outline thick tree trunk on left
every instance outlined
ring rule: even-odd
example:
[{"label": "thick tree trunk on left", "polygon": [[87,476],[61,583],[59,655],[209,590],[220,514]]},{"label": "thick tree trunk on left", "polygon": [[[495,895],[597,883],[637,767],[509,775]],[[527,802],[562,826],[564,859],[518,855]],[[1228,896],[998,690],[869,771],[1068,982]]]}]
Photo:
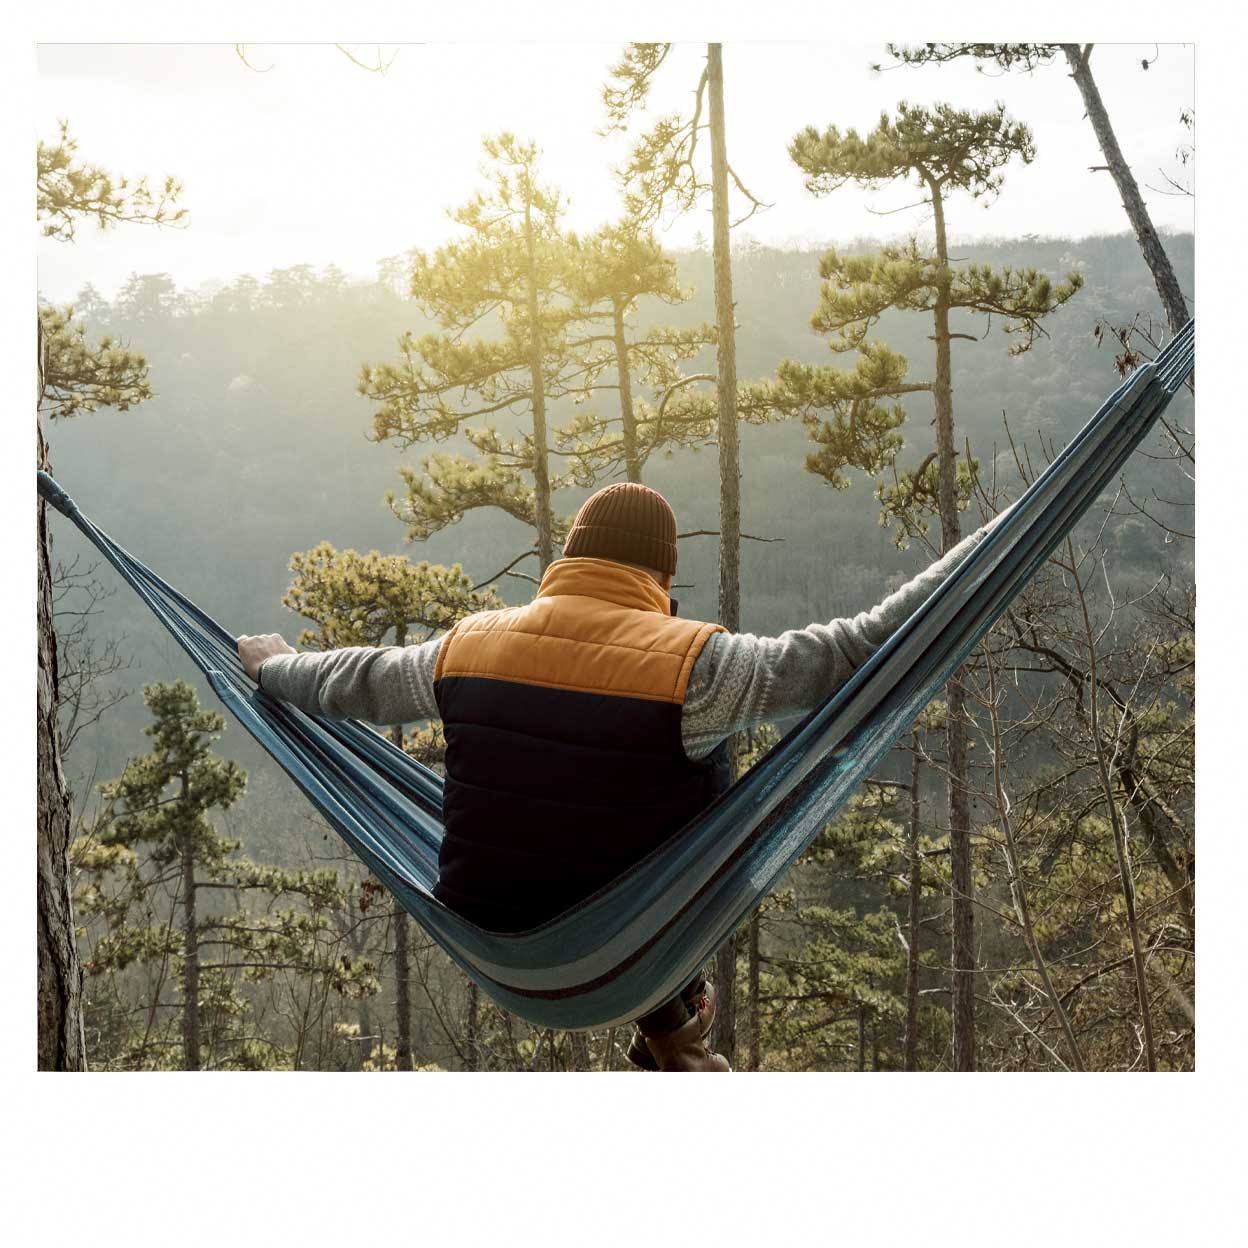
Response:
[{"label": "thick tree trunk on left", "polygon": [[[51,586],[51,542],[45,502],[37,502],[37,616],[38,650],[37,707],[37,1060],[39,1070],[86,1070],[82,1014],[82,974],[77,951],[68,858],[71,829],[70,801],[63,774],[57,718],[58,680]],[[37,465],[49,469],[44,440],[37,420]],[[42,400],[44,354],[40,324],[38,358],[39,396]]]},{"label": "thick tree trunk on left", "polygon": [[[719,620],[730,632],[740,630],[740,478],[735,341],[735,319],[730,256],[728,183],[723,88],[722,45],[709,43],[707,61],[712,177],[713,265],[717,334],[717,372],[719,473],[720,479]],[[712,1046],[735,1065],[736,1031],[736,937],[734,932],[715,955],[715,981],[718,999]]]},{"label": "thick tree trunk on left", "polygon": [[38,1068],[42,1070],[86,1070],[81,1008],[82,974],[77,952],[68,859],[71,830],[70,803],[63,775],[57,724],[57,680],[55,636],[52,623],[50,548],[46,504],[38,501],[38,663],[37,736],[37,937]]}]

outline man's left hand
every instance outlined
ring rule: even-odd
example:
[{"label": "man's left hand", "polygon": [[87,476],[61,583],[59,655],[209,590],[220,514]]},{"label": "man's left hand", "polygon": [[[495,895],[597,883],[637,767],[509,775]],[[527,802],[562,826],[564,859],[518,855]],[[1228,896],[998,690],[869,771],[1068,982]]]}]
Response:
[{"label": "man's left hand", "polygon": [[273,633],[264,635],[242,635],[237,639],[239,655],[247,675],[253,680],[258,682],[260,665],[267,659],[279,654],[296,653],[295,649],[287,643],[280,634]]}]

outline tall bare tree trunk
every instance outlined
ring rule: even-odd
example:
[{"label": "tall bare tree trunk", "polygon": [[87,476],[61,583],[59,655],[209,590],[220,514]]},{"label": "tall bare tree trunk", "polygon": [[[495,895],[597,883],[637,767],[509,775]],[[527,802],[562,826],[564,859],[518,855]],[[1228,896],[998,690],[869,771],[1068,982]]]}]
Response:
[{"label": "tall bare tree trunk", "polygon": [[[734,306],[730,254],[728,180],[723,89],[722,44],[708,44],[708,89],[712,176],[713,267],[717,333],[717,375],[720,514],[718,620],[731,632],[740,630],[740,477]],[[735,1066],[736,1034],[736,936],[734,932],[715,955],[715,978],[718,1001],[712,1045]],[[736,741],[728,742],[735,770]]]},{"label": "tall bare tree trunk", "polygon": [[[947,712],[946,731],[949,776],[948,791],[952,902],[952,992],[954,1068],[963,1072],[976,1069],[974,995],[974,887],[972,873],[965,692],[961,668],[946,685]],[[937,257],[942,269],[934,309],[936,349],[936,377],[933,392],[936,414],[938,463],[938,500],[943,551],[951,550],[961,539],[956,493],[956,453],[954,445],[950,345],[950,275],[942,195],[939,185],[932,180],[929,184],[933,206]]]},{"label": "tall bare tree trunk", "polygon": [[750,918],[748,930],[747,995],[750,1036],[747,1069],[751,1071],[759,1071],[761,1062],[761,1013],[759,995],[760,957],[760,921],[759,910],[755,909]]},{"label": "tall bare tree trunk", "polygon": [[722,46],[711,43],[708,47],[708,88],[712,167],[713,272],[717,335],[717,376],[719,473],[720,477],[719,622],[733,632],[740,627],[740,476],[735,337],[735,308],[732,285],[729,224],[728,177],[723,92]]},{"label": "tall bare tree trunk", "polygon": [[528,309],[534,457],[533,461],[535,521],[539,561],[543,574],[554,558],[551,518],[551,490],[549,477],[542,341],[539,326],[536,251],[530,194],[526,191],[524,226],[528,268]]},{"label": "tall bare tree trunk", "polygon": [[1123,155],[1089,66],[1092,45],[1061,44],[1073,77],[1080,91],[1086,111],[1138,242],[1144,259],[1152,274],[1164,307],[1171,332],[1176,332],[1186,324],[1189,314],[1180,286],[1140,193],[1138,185]]},{"label": "tall bare tree trunk", "polygon": [[410,982],[410,939],[411,923],[408,915],[401,906],[395,905],[393,913],[395,949],[394,956],[396,987],[396,1049],[395,1064],[398,1071],[409,1071],[413,1069],[412,1045],[412,1025]]},{"label": "tall bare tree trunk", "polygon": [[1112,769],[1129,805],[1134,811],[1147,845],[1167,879],[1178,901],[1182,923],[1193,942],[1195,937],[1194,914],[1194,859],[1189,834],[1178,817],[1135,767],[1136,752],[1138,748],[1138,730],[1134,727],[1127,733],[1128,749],[1116,751]]},{"label": "tall bare tree trunk", "polygon": [[[197,916],[197,885],[195,875],[194,848],[190,830],[184,835],[181,850],[182,887],[183,895],[183,964],[182,981],[183,1009],[182,1020],[184,1069],[194,1071],[201,1069],[201,1038],[199,992],[199,955]],[[182,794],[186,794],[188,779],[184,772],[181,778]]]},{"label": "tall bare tree trunk", "polygon": [[586,1071],[591,1069],[589,1038],[590,1033],[581,1031],[569,1032],[570,1069],[577,1071]]},{"label": "tall bare tree trunk", "polygon": [[[399,905],[395,905],[393,912],[395,947],[396,1009],[396,1070],[409,1071],[413,1070],[410,944],[411,923],[407,912]],[[400,622],[395,629],[395,646],[406,646],[407,626]],[[394,725],[391,729],[391,739],[398,748],[403,749],[403,725]]]},{"label": "tall bare tree trunk", "polygon": [[[82,974],[77,950],[68,857],[71,828],[70,803],[63,772],[57,719],[58,677],[51,586],[51,541],[45,502],[37,500],[37,617],[38,651],[37,710],[37,1060],[39,1070],[86,1070],[82,1012]],[[41,321],[38,325],[38,402],[43,400],[45,356]],[[37,467],[51,470],[37,413]]]},{"label": "tall bare tree trunk", "polygon": [[907,972],[906,977],[906,1017],[903,1059],[903,1070],[910,1071],[917,1070],[920,945],[922,886],[922,860],[920,844],[920,825],[922,764],[917,730],[911,737],[911,754],[909,840],[909,890]]},{"label": "tall bare tree trunk", "polygon": [[468,986],[468,997],[465,1033],[465,1050],[466,1054],[465,1065],[468,1070],[478,1070],[480,1065],[478,1048],[480,992],[476,982],[470,980]]},{"label": "tall bare tree trunk", "polygon": [[625,304],[616,299],[613,306],[614,316],[614,341],[621,408],[626,475],[628,481],[640,483],[642,479],[642,467],[637,438],[637,430],[631,385],[631,373],[624,321]]}]

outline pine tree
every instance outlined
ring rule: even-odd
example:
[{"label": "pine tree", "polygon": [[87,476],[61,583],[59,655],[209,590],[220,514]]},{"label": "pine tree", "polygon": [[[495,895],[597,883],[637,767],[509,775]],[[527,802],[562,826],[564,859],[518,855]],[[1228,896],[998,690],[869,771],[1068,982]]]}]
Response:
[{"label": "pine tree", "polygon": [[[560,192],[538,183],[538,149],[506,133],[484,140],[489,188],[450,214],[467,235],[429,254],[417,252],[412,257],[410,293],[419,308],[441,326],[443,333],[401,337],[398,363],[362,366],[358,392],[377,403],[372,438],[393,441],[403,447],[465,435],[479,454],[475,460],[459,454],[435,453],[423,461],[423,473],[401,469],[407,497],[390,505],[408,526],[409,540],[424,539],[480,507],[498,508],[532,527],[541,570],[547,567],[567,523],[552,513],[551,496],[566,481],[550,473],[547,411],[550,400],[583,391],[566,341],[568,325],[575,319]],[[509,412],[527,422],[516,437],[504,436],[493,424],[471,425],[470,420]]]},{"label": "pine tree", "polygon": [[932,43],[915,47],[887,44],[889,54],[905,64],[943,63],[965,57],[990,62],[1002,70],[1020,69],[1028,73],[1053,62],[1059,54],[1063,55],[1079,90],[1085,113],[1094,131],[1106,162],[1105,169],[1111,173],[1145,261],[1154,279],[1172,334],[1186,325],[1189,315],[1185,298],[1141,194],[1138,185],[1119,144],[1090,67],[1093,44],[1034,44]]},{"label": "pine tree", "polygon": [[[153,742],[150,753],[130,760],[119,777],[100,786],[105,805],[101,816],[73,847],[73,860],[82,880],[76,900],[84,920],[103,922],[105,930],[86,958],[88,975],[115,978],[134,968],[155,967],[154,988],[130,1018],[146,1016],[143,1026],[106,1027],[105,1062],[128,1067],[168,1066],[171,1042],[180,1050],[182,1069],[267,1067],[276,1063],[274,1051],[251,1031],[247,988],[288,969],[323,981],[342,994],[374,991],[373,967],[365,961],[348,966],[325,940],[330,911],[346,907],[346,895],[333,871],[286,872],[235,857],[240,841],[220,835],[209,816],[232,809],[244,792],[246,776],[235,762],[215,757],[211,749],[225,725],[222,715],[202,709],[190,684],[180,681],[147,685],[143,698],[155,721],[144,730]],[[236,897],[251,893],[269,899],[264,910],[222,911],[208,900],[217,894]],[[169,1006],[175,1008],[179,1032],[176,1042],[161,1023]],[[166,969],[178,980],[177,1002],[165,1000]],[[299,898],[305,908],[274,908],[278,900]]]},{"label": "pine tree", "polygon": [[[70,814],[58,734],[58,679],[52,598],[51,543],[45,502],[37,503],[38,684],[37,689],[37,938],[38,1062],[40,1069],[82,1070],[86,1063],[81,1000],[82,976],[75,940],[75,925],[68,869]],[[41,308],[37,315],[37,467],[52,470],[40,417],[46,409],[50,419],[91,411],[104,404],[124,408],[149,396],[144,359],[106,340],[92,347],[75,323],[72,309]],[[171,177],[155,192],[143,180],[133,183],[80,160],[66,121],[61,123],[58,140],[37,143],[37,218],[43,237],[71,242],[82,219],[93,220],[102,229],[119,222],[183,225],[186,210],[174,206],[182,188]]]},{"label": "pine tree", "polygon": [[[640,300],[647,297],[673,306],[687,300],[691,293],[679,286],[675,261],[663,252],[652,231],[627,218],[578,241],[571,255],[575,268],[571,288],[580,308],[578,321],[589,328],[572,344],[583,353],[584,383],[587,390],[619,390],[619,433],[614,428],[617,419],[586,410],[554,433],[561,454],[570,455],[577,482],[587,484],[622,471],[627,480],[640,482],[647,459],[658,450],[670,455],[678,447],[701,447],[714,438],[716,412],[705,395],[691,388],[696,382],[710,379],[706,374],[683,375],[680,366],[716,340],[713,328],[704,324],[686,328],[652,325],[641,331],[631,324]],[[634,398],[634,382],[654,394],[654,402]],[[601,324],[605,332],[592,333]]]},{"label": "pine tree", "polygon": [[[953,311],[1003,318],[1005,332],[1016,336],[1011,352],[1026,351],[1042,329],[1040,321],[1071,297],[1082,283],[1076,273],[1060,286],[1034,270],[994,272],[983,265],[950,266],[945,216],[945,198],[956,191],[980,200],[995,195],[1004,181],[1003,167],[1015,158],[1030,163],[1035,153],[1030,131],[1007,116],[1003,106],[978,114],[941,104],[926,109],[902,103],[894,120],[884,114],[870,135],[809,127],[794,138],[789,150],[813,194],[828,194],[850,182],[869,188],[912,178],[919,184],[934,219],[935,251],[926,254],[915,239],[868,256],[843,257],[831,252],[821,261],[821,300],[811,324],[828,335],[834,352],[863,347],[871,327],[890,308],[931,314],[936,352],[934,379],[929,383],[935,406],[936,448],[917,467],[895,475],[894,483],[877,488],[885,517],[899,523],[899,539],[927,532],[927,515],[938,516],[942,550],[950,550],[960,539],[959,511],[967,505],[975,462],[959,457],[954,438],[951,342],[971,335],[951,330]],[[876,470],[897,457],[900,408],[881,408],[879,398],[897,393],[905,363],[878,348],[862,354],[854,378],[789,369],[807,393],[830,397],[835,414],[813,467],[835,484],[844,483],[839,471],[850,464]],[[954,933],[952,957],[955,1066],[966,1071],[975,1067],[975,955],[967,744],[962,675],[957,673],[947,687],[947,736]],[[858,387],[864,372],[885,382],[881,388]],[[867,420],[847,437],[865,400]]]}]

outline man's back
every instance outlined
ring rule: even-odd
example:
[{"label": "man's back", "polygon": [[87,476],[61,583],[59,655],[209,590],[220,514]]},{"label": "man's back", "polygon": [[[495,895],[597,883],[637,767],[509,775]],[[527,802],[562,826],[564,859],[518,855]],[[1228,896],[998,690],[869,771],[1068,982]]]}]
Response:
[{"label": "man's back", "polygon": [[433,687],[447,742],[443,839],[438,896],[463,916],[494,930],[523,930],[555,916],[618,876],[705,807],[728,779],[720,759],[690,760],[681,738],[682,705],[690,674],[704,644],[720,627],[672,617],[669,597],[648,573],[620,563],[593,558],[566,558],[550,566],[534,601],[526,606],[471,616],[454,628],[440,648]]}]

